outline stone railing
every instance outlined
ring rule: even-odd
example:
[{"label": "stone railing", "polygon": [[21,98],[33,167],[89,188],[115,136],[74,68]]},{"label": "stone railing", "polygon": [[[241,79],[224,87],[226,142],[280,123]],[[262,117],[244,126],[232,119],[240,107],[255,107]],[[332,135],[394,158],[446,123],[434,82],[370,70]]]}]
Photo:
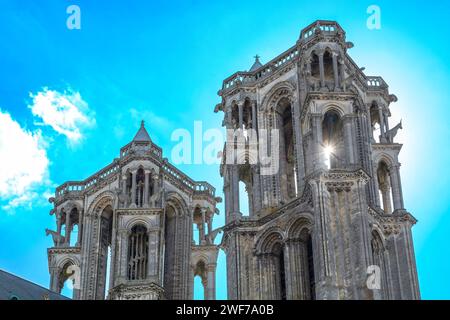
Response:
[{"label": "stone railing", "polygon": [[368,90],[383,90],[388,88],[388,86],[382,77],[376,76],[367,76],[365,80],[365,83]]},{"label": "stone railing", "polygon": [[259,68],[251,72],[237,72],[223,81],[222,92],[225,92],[230,90],[241,84],[253,84],[258,81],[265,78],[286,65],[297,57],[299,53],[296,45],[275,58]]},{"label": "stone railing", "polygon": [[333,21],[320,20],[313,23],[301,31],[300,41],[307,42],[314,38],[318,29],[325,35],[333,36],[346,33],[344,31],[337,22]]},{"label": "stone railing", "polygon": [[187,176],[174,166],[167,161],[164,161],[162,168],[165,174],[166,174],[172,179],[177,182],[181,184],[188,189],[189,189],[195,193],[200,193],[209,195],[213,197],[215,196],[215,188],[208,183],[204,181],[197,182]]},{"label": "stone railing", "polygon": [[108,178],[113,175],[117,173],[119,169],[119,165],[115,162],[114,162],[109,165],[93,175],[83,181],[69,181],[56,188],[55,195],[57,199],[69,193],[75,194],[80,193],[90,188],[95,185],[100,181]]}]

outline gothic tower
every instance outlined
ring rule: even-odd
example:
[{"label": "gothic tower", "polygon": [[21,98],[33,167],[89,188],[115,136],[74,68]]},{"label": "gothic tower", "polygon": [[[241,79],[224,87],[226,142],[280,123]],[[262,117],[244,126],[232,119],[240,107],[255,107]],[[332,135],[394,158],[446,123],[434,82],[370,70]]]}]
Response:
[{"label": "gothic tower", "polygon": [[[215,112],[223,111],[227,136],[221,168],[224,184],[226,223],[222,244],[227,256],[228,295],[231,299],[420,299],[411,230],[417,220],[404,208],[398,158],[402,145],[395,142],[394,138],[401,125],[389,127],[390,105],[398,99],[389,93],[387,83],[380,77],[365,75],[347,53],[354,45],[346,40],[345,32],[338,23],[331,21],[317,21],[303,29],[296,44],[263,66],[257,58],[249,72],[237,72],[225,80],[219,94],[223,100],[215,107]],[[248,202],[248,213],[243,210],[243,201]]]},{"label": "gothic tower", "polygon": [[[215,299],[215,274],[218,248],[214,243],[214,238],[220,230],[212,230],[213,217],[218,211],[215,205],[222,199],[215,197],[215,190],[209,183],[194,181],[163,158],[161,148],[152,142],[142,122],[141,126],[134,139],[120,150],[120,156],[107,166],[83,181],[69,181],[58,187],[54,197],[50,198],[55,207],[50,213],[56,215],[57,231],[46,230],[53,238],[54,246],[48,249],[49,269],[51,277],[50,289],[59,293],[68,278],[74,282],[74,299],[193,299],[193,278],[198,275],[202,278],[206,299]],[[198,242],[194,241],[193,224],[198,226],[199,233]],[[78,230],[77,240],[71,237],[75,226]]]}]

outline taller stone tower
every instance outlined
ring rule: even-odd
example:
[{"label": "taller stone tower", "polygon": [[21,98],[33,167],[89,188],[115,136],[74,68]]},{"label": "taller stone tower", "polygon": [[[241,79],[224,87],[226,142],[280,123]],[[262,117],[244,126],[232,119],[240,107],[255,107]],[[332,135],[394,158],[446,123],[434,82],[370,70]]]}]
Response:
[{"label": "taller stone tower", "polygon": [[[258,57],[249,72],[237,72],[225,80],[219,94],[223,100],[216,107],[215,112],[223,111],[227,137],[221,171],[224,181],[226,223],[222,244],[227,256],[228,295],[230,299],[420,299],[419,288],[411,232],[416,220],[404,207],[398,157],[402,145],[395,142],[396,132],[402,128],[400,123],[390,129],[390,105],[398,99],[388,91],[388,86],[382,78],[365,75],[347,53],[354,45],[346,40],[345,32],[338,23],[331,21],[317,21],[303,29],[295,45],[264,65],[260,63]],[[248,203],[248,212],[243,212],[244,202]],[[246,191],[247,199],[241,196]]]},{"label": "taller stone tower", "polygon": [[[51,281],[49,289],[60,293],[66,279],[74,282],[74,299],[193,299],[193,281],[195,276],[201,276],[206,299],[215,299],[215,276],[218,248],[214,243],[214,238],[220,230],[212,230],[213,217],[218,212],[216,205],[220,198],[215,197],[215,189],[209,183],[194,181],[163,158],[161,148],[152,142],[142,122],[141,126],[134,139],[120,150],[120,156],[107,166],[83,181],[69,181],[58,187],[50,201],[55,205],[51,213],[56,215],[56,231],[46,230],[53,238],[54,246],[48,249],[49,268]],[[197,225],[198,237],[193,237],[193,225]],[[74,229],[78,229],[77,238],[73,239]]]}]

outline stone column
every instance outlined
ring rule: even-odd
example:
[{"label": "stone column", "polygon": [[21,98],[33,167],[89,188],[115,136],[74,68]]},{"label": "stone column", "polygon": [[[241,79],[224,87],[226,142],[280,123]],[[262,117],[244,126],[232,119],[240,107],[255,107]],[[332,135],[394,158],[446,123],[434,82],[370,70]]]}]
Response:
[{"label": "stone column", "polygon": [[50,270],[50,290],[57,293],[60,293],[59,282],[59,278],[60,270],[56,267],[51,267]]},{"label": "stone column", "polygon": [[387,132],[390,130],[389,127],[388,115],[385,113],[384,116],[384,121],[386,133]]},{"label": "stone column", "polygon": [[354,142],[352,134],[352,122],[353,118],[350,116],[344,116],[343,120],[344,124],[344,136],[346,155],[346,160],[348,164],[353,164],[355,163],[354,154]]},{"label": "stone column", "polygon": [[286,298],[289,300],[294,300],[298,299],[295,294],[296,290],[296,280],[297,274],[295,266],[295,259],[297,258],[295,254],[295,244],[292,239],[288,239],[283,247],[284,253],[285,276],[286,288]]},{"label": "stone column", "polygon": [[208,230],[208,234],[211,234],[212,230],[212,216],[208,218],[207,221]]},{"label": "stone column", "polygon": [[383,208],[386,214],[391,214],[392,212],[391,204],[390,199],[390,186],[388,181],[387,180],[384,184],[380,185],[380,189],[382,194],[383,206]]},{"label": "stone column", "polygon": [[293,119],[295,142],[295,154],[297,177],[297,194],[301,194],[302,190],[304,186],[305,168],[304,152],[303,147],[303,141],[302,126],[300,116],[300,105],[299,100],[297,95],[293,102],[293,112],[294,114]]},{"label": "stone column", "polygon": [[238,167],[237,165],[233,165],[231,170],[232,174],[232,184],[231,191],[233,194],[233,214],[240,214],[239,194],[239,182],[238,171]]},{"label": "stone column", "polygon": [[384,118],[383,111],[381,106],[378,107],[378,108],[380,124],[380,143],[382,143],[386,142],[385,137],[385,131]]},{"label": "stone column", "polygon": [[[163,180],[161,179],[160,179],[159,175],[155,173],[152,177],[152,180],[154,184],[153,191],[154,195],[155,194],[161,195],[161,192]],[[163,200],[163,199],[159,196],[159,200],[161,204]],[[153,204],[155,207],[160,204],[156,203]]]},{"label": "stone column", "polygon": [[78,226],[78,230],[77,241],[76,246],[81,246],[82,237],[83,225],[82,220],[83,222],[83,210],[79,210]]},{"label": "stone column", "polygon": [[256,105],[257,107],[256,101],[252,101],[252,129],[257,130],[257,112]]},{"label": "stone column", "polygon": [[322,115],[320,114],[313,114],[311,115],[312,119],[314,148],[314,153],[313,160],[314,168],[315,170],[325,168],[323,153],[324,155],[322,143],[323,145],[322,130]]},{"label": "stone column", "polygon": [[119,275],[123,280],[127,280],[128,260],[128,244],[129,234],[128,230],[124,229],[119,230],[120,250],[120,255],[118,255],[120,268],[120,275]]},{"label": "stone column", "polygon": [[396,164],[389,167],[390,179],[392,191],[393,202],[394,210],[399,210],[404,209],[404,205],[401,187],[401,182],[399,169],[400,165]]},{"label": "stone column", "polygon": [[243,102],[238,102],[238,106],[239,122],[239,128],[242,129],[243,129]]},{"label": "stone column", "polygon": [[324,52],[320,52],[318,53],[319,63],[319,68],[320,78],[321,88],[324,88],[325,86],[324,66]]},{"label": "stone column", "polygon": [[312,299],[310,292],[310,283],[315,279],[309,279],[309,274],[308,255],[307,244],[303,241],[299,241],[296,246],[297,250],[297,255],[296,255],[298,263],[298,268],[299,268],[298,272],[299,280],[298,278],[299,292],[299,299],[308,300]]},{"label": "stone column", "polygon": [[375,200],[376,206],[381,208],[381,206],[380,191],[379,193],[380,188],[378,180],[378,164],[376,163],[374,163],[372,168],[374,173],[373,176],[372,180],[374,184],[375,193]]},{"label": "stone column", "polygon": [[215,300],[215,272],[216,266],[214,265],[208,265],[206,269],[207,273],[207,279],[205,291],[205,299],[208,300]]},{"label": "stone column", "polygon": [[126,188],[127,180],[127,175],[123,175],[122,178],[122,192],[124,201],[123,204],[123,208],[126,208],[128,205],[128,196]]},{"label": "stone column", "polygon": [[71,211],[67,211],[69,212],[66,212],[66,220],[65,237],[65,244],[68,246],[70,246],[70,235],[72,230],[70,218]]},{"label": "stone column", "polygon": [[340,58],[338,62],[339,62],[340,68],[340,80],[341,86],[343,89],[345,78],[345,63],[343,58]]},{"label": "stone column", "polygon": [[157,250],[159,246],[158,235],[158,231],[156,230],[149,230],[148,235],[148,247],[147,268],[147,278],[150,277],[156,277],[158,274],[158,250]]},{"label": "stone column", "polygon": [[57,222],[57,233],[62,234],[62,213],[60,209],[59,212],[56,212]]},{"label": "stone column", "polygon": [[132,175],[131,198],[130,206],[132,207],[136,207],[136,175],[137,171],[135,169],[133,172],[132,170]]},{"label": "stone column", "polygon": [[253,168],[252,180],[253,186],[253,195],[252,193],[253,201],[253,207],[252,205],[253,211],[250,213],[254,214],[260,210],[261,208],[262,197],[261,196],[261,190],[260,181],[259,168],[255,167],[256,168]]},{"label": "stone column", "polygon": [[206,214],[206,209],[204,208],[201,209],[202,220],[201,224],[201,228],[199,228],[200,234],[200,244],[204,244],[205,240],[205,232]]},{"label": "stone column", "polygon": [[227,121],[225,122],[227,122],[227,126],[225,126],[229,129],[232,128],[232,122],[233,124],[232,117],[232,107],[231,105],[227,108],[226,117]]},{"label": "stone column", "polygon": [[143,203],[144,207],[148,207],[149,195],[149,182],[150,184],[149,178],[150,172],[149,170],[145,170],[145,174],[144,191],[144,196]]},{"label": "stone column", "polygon": [[335,52],[333,52],[332,55],[333,68],[334,76],[335,90],[336,92],[339,87],[339,83],[338,70],[338,62],[337,64],[338,54]]}]

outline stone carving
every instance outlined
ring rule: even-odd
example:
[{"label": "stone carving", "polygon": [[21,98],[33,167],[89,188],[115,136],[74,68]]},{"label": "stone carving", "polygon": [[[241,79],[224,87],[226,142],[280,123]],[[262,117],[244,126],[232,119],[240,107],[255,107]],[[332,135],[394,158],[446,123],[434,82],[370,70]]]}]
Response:
[{"label": "stone carving", "polygon": [[51,235],[52,237],[53,242],[55,247],[58,247],[65,243],[65,237],[60,234],[60,233],[53,231],[49,229],[45,229],[46,235],[46,236]]},{"label": "stone carving", "polygon": [[401,122],[394,127],[388,131],[387,130],[386,137],[387,141],[390,143],[394,143],[394,139],[397,134],[399,129],[403,129],[402,126],[402,121],[399,121]]},{"label": "stone carving", "polygon": [[223,231],[223,228],[218,228],[214,230],[209,233],[208,233],[207,237],[208,241],[209,244],[213,244],[217,235]]}]

